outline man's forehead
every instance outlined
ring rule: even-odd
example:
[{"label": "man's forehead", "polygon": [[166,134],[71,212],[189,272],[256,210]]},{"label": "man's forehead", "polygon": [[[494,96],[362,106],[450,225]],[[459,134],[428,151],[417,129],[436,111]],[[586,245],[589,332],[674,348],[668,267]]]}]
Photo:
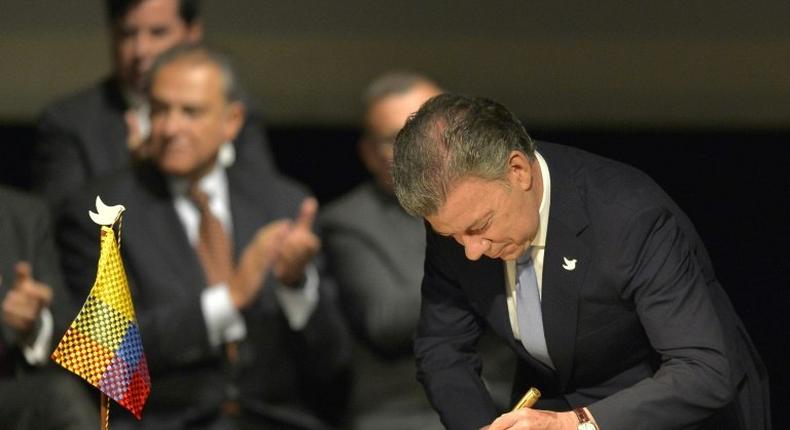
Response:
[{"label": "man's forehead", "polygon": [[178,58],[159,67],[151,76],[152,89],[164,83],[173,84],[177,84],[181,86],[197,86],[208,89],[215,90],[218,88],[222,91],[222,74],[218,65],[198,57],[187,56]]},{"label": "man's forehead", "polygon": [[125,25],[131,24],[158,25],[169,25],[174,23],[185,24],[180,14],[180,6],[178,0],[143,0],[132,4],[118,20],[118,24]]},{"label": "man's forehead", "polygon": [[496,182],[473,177],[458,180],[447,194],[445,201],[434,214],[425,217],[436,233],[445,234],[452,234],[462,232],[473,227],[493,210],[490,194]]}]

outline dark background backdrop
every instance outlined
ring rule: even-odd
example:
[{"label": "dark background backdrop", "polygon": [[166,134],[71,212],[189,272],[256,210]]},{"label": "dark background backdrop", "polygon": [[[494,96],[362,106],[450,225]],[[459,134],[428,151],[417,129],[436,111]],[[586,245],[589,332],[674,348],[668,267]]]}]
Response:
[{"label": "dark background backdrop", "polygon": [[[207,39],[233,53],[248,91],[263,101],[273,149],[280,169],[309,185],[324,204],[366,177],[355,154],[360,93],[367,82],[387,69],[410,69],[428,74],[449,90],[495,98],[519,114],[534,137],[575,146],[632,164],[652,175],[688,213],[708,246],[719,276],[752,335],[771,373],[776,429],[788,427],[777,418],[790,404],[788,313],[790,309],[790,263],[786,262],[790,237],[790,145],[790,2],[785,0],[723,1],[719,0],[599,1],[470,0],[326,1],[203,0]],[[30,183],[29,160],[37,115],[48,102],[98,80],[109,71],[109,50],[101,0],[0,0],[0,182],[26,189]]]}]

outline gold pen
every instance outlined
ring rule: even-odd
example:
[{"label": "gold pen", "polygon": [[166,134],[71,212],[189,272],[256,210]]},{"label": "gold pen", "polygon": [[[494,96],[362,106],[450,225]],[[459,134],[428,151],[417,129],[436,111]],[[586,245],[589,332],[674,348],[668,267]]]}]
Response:
[{"label": "gold pen", "polygon": [[532,407],[537,402],[541,395],[540,391],[536,387],[531,387],[513,408],[511,412],[528,407]]}]

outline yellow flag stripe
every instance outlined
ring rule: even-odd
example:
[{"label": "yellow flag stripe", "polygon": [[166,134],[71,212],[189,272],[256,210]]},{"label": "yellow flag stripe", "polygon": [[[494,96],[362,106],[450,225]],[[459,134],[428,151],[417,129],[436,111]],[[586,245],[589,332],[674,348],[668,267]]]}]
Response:
[{"label": "yellow flag stripe", "polygon": [[53,353],[52,358],[63,367],[80,376],[94,386],[98,388],[98,384],[105,370],[115,356],[115,352],[94,341],[90,338],[73,327],[67,331],[58,347]]},{"label": "yellow flag stripe", "polygon": [[130,323],[126,316],[122,314],[104,302],[90,295],[82,310],[73,323],[74,328],[86,336],[108,348],[114,351],[119,346]]},{"label": "yellow flag stripe", "polygon": [[[130,320],[136,320],[135,314],[125,272],[118,247],[115,243],[114,234],[102,234],[102,240],[101,253],[99,261],[96,280],[90,294],[102,300],[123,314]],[[102,229],[110,230],[106,233],[112,233],[111,229],[107,227],[102,227]]]}]

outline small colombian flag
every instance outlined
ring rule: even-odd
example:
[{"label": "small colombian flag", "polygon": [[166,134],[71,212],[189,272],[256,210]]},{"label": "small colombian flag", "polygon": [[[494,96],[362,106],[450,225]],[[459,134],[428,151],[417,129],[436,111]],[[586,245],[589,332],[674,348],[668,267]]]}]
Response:
[{"label": "small colombian flag", "polygon": [[139,419],[151,388],[148,370],[126,276],[120,255],[119,246],[112,227],[101,226],[101,247],[96,280],[84,305],[52,354],[52,359],[66,369],[81,377],[127,409]]}]

